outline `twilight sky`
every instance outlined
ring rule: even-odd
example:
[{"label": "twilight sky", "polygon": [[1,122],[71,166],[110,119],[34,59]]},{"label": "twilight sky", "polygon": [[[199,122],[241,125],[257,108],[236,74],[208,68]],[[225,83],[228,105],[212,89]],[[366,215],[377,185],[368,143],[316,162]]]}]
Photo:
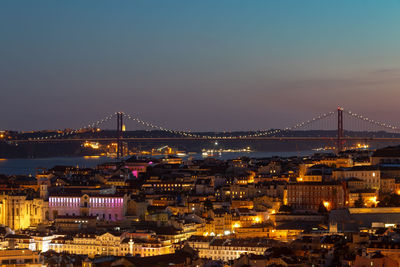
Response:
[{"label": "twilight sky", "polygon": [[334,109],[341,105],[371,118],[399,125],[400,71],[400,1],[338,0],[333,1],[291,0],[203,0],[199,1],[175,0],[62,1],[0,0],[0,129],[20,130],[70,127],[76,128],[120,110],[165,127],[183,130],[239,130],[284,127]]}]

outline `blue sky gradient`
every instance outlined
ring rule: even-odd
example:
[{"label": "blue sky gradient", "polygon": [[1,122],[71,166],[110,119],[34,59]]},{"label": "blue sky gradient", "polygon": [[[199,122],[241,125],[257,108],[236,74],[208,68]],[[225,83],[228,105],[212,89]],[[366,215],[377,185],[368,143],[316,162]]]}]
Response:
[{"label": "blue sky gradient", "polygon": [[400,1],[340,0],[330,1],[302,0],[240,1],[236,0],[168,1],[89,1],[27,1],[1,0],[0,5],[0,88],[2,95],[0,99],[0,128],[17,130],[76,127],[116,111],[122,110],[157,124],[180,130],[240,130],[284,127],[326,111],[334,110],[338,104],[372,118],[400,125],[398,117],[400,90]]}]

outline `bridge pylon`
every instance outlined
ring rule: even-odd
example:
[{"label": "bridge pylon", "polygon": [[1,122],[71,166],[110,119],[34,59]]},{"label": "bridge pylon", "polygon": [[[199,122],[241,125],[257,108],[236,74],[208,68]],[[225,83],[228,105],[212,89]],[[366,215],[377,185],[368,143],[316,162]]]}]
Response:
[{"label": "bridge pylon", "polygon": [[122,138],[123,140],[123,117],[124,113],[122,112],[117,112],[117,155],[116,155],[118,159],[124,157],[124,152],[123,143]]},{"label": "bridge pylon", "polygon": [[344,138],[343,119],[343,108],[339,107],[338,106],[337,120],[338,124],[337,131],[337,151],[338,153],[342,151],[343,150],[344,142],[345,141]]}]

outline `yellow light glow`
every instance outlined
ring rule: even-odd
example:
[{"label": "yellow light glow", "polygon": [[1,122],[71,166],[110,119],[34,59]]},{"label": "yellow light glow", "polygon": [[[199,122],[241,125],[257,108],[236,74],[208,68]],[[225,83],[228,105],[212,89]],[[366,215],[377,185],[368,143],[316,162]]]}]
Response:
[{"label": "yellow light glow", "polygon": [[100,158],[100,156],[96,155],[94,156],[84,156],[85,159],[91,159]]},{"label": "yellow light glow", "polygon": [[233,223],[233,228],[240,228],[241,226],[237,221],[234,225]]},{"label": "yellow light glow", "polygon": [[98,149],[100,148],[100,144],[97,142],[93,142],[85,141],[83,145],[85,147],[94,149]]},{"label": "yellow light glow", "polygon": [[330,207],[330,203],[328,201],[324,201],[323,203],[324,207],[328,209]]},{"label": "yellow light glow", "polygon": [[376,197],[371,197],[369,200],[375,204],[379,203],[379,201],[377,201],[377,197],[375,196]]}]

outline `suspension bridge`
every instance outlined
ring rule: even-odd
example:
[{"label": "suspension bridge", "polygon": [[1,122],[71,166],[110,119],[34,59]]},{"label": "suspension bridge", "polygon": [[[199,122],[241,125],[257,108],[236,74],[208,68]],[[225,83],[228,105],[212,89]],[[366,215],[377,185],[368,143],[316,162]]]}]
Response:
[{"label": "suspension bridge", "polygon": [[[293,126],[282,129],[277,129],[261,130],[242,132],[230,132],[206,133],[187,131],[183,131],[170,129],[148,122],[124,112],[117,112],[99,120],[77,129],[59,131],[49,134],[41,132],[40,136],[19,138],[10,141],[15,143],[32,142],[54,142],[97,141],[101,142],[112,141],[117,143],[117,157],[123,157],[123,142],[134,141],[159,141],[190,140],[261,140],[282,141],[286,140],[293,141],[328,141],[335,142],[338,151],[342,150],[346,141],[385,141],[400,142],[400,128],[391,124],[377,121],[343,108],[339,107],[336,110],[321,114],[308,120],[294,124]],[[129,121],[134,123],[143,127],[148,134],[141,136],[129,136],[125,130],[125,126],[124,121]],[[99,128],[105,124],[117,119],[116,128],[111,136],[106,136],[98,134],[106,130]],[[313,131],[322,131],[317,135],[306,135]],[[153,135],[154,132],[165,133],[162,135]],[[381,133],[380,136],[373,133]],[[140,129],[135,126],[135,130]]]}]

